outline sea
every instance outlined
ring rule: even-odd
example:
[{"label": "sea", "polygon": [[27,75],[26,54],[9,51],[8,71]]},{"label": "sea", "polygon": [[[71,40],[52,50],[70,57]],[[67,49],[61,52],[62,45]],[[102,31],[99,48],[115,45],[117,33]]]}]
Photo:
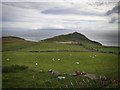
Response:
[{"label": "sea", "polygon": [[24,38],[25,40],[34,41],[38,42],[42,40],[56,36],[64,34],[64,35],[67,34],[75,32],[78,32],[84,35],[91,40],[96,41],[102,44],[102,45],[109,46],[120,46],[118,38],[118,31],[114,31],[114,30],[111,31],[107,30],[103,31],[97,30],[99,31],[93,30],[94,31],[88,30],[3,30],[2,33],[2,37],[9,36],[14,36]]}]

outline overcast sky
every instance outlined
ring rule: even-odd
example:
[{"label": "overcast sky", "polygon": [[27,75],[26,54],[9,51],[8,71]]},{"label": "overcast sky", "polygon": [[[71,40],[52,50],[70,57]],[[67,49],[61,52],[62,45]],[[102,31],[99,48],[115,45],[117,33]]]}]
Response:
[{"label": "overcast sky", "polygon": [[[5,1],[1,3],[0,2],[0,6],[2,6],[2,13],[1,11],[2,18],[0,18],[1,22],[2,20],[2,24],[0,27],[2,27],[4,31],[5,30],[38,30],[42,31],[51,30],[62,30],[85,31],[98,31],[98,30],[103,32],[104,31],[118,31],[118,7],[119,7],[118,2],[120,0],[80,0],[75,2],[71,0],[69,0],[73,2],[68,2],[68,0],[62,0],[62,2],[19,2],[4,2],[6,1],[11,1],[9,0],[5,0]],[[18,0],[12,0],[15,1],[20,1]]]},{"label": "overcast sky", "polygon": [[3,2],[2,5],[2,13],[3,17],[2,18],[3,24],[3,28],[21,28],[36,29],[34,30],[41,29],[47,29],[51,28],[62,29],[70,29],[89,30],[117,30],[117,26],[116,28],[117,23],[115,22],[117,22],[116,17],[117,19],[117,13],[112,12],[107,14],[108,11],[113,9],[116,5],[117,7],[117,2],[94,2],[94,4],[91,0],[91,2],[77,2],[79,3],[73,2],[68,2],[64,1],[64,2],[26,2]]}]

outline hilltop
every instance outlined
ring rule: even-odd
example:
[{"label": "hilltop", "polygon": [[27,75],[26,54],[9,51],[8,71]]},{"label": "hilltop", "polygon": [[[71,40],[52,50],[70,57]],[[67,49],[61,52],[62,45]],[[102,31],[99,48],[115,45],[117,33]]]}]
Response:
[{"label": "hilltop", "polygon": [[84,45],[88,44],[86,45],[91,44],[101,45],[99,42],[93,41],[89,39],[84,35],[80,33],[76,32],[68,34],[64,35],[61,35],[50,38],[43,40],[41,41],[44,42],[80,42],[84,44],[82,45]]}]

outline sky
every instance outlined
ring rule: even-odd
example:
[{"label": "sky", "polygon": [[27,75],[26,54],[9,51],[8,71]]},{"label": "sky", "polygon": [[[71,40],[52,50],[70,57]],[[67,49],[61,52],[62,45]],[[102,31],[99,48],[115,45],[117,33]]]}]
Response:
[{"label": "sky", "polygon": [[[44,2],[39,0],[34,0],[34,2],[31,0],[28,1],[30,2],[25,2],[28,0],[24,0],[24,2],[21,2],[20,0],[13,0],[13,2],[7,2],[11,0],[5,0],[0,3],[0,7],[2,7],[2,11],[1,13],[2,17],[0,19],[2,22],[0,26],[0,28],[2,28],[4,34],[2,35],[9,35],[5,33],[8,32],[19,31],[24,32],[32,32],[45,31],[45,33],[50,32],[60,32],[64,33],[78,31],[76,32],[81,32],[89,36],[91,36],[90,32],[91,33],[96,32],[102,32],[101,34],[107,33],[108,31],[109,35],[114,36],[109,38],[113,38],[118,35],[118,26],[119,22],[118,17],[119,11],[118,13],[119,3],[118,5],[119,0],[73,0],[65,0],[57,1],[57,0],[53,2],[53,0],[45,1]],[[116,32],[116,35],[112,35],[114,31],[115,34]],[[56,34],[51,34],[51,36],[54,36]],[[91,39],[95,39],[94,37]],[[115,38],[116,40],[117,38],[117,37]]]}]

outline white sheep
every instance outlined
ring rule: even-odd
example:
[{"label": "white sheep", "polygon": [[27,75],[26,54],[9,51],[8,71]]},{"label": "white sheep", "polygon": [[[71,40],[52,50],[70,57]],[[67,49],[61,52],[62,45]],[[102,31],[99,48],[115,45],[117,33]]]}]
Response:
[{"label": "white sheep", "polygon": [[76,62],[76,64],[79,64],[79,62]]},{"label": "white sheep", "polygon": [[57,60],[60,61],[60,59]]},{"label": "white sheep", "polygon": [[52,60],[55,61],[54,57]]},{"label": "white sheep", "polygon": [[72,54],[69,55],[72,56]]},{"label": "white sheep", "polygon": [[7,58],[7,61],[9,61],[9,58]]},{"label": "white sheep", "polygon": [[65,77],[63,76],[59,76],[58,79],[65,79]]},{"label": "white sheep", "polygon": [[96,55],[95,56],[96,58]]},{"label": "white sheep", "polygon": [[38,66],[38,63],[36,61],[35,65]]}]

